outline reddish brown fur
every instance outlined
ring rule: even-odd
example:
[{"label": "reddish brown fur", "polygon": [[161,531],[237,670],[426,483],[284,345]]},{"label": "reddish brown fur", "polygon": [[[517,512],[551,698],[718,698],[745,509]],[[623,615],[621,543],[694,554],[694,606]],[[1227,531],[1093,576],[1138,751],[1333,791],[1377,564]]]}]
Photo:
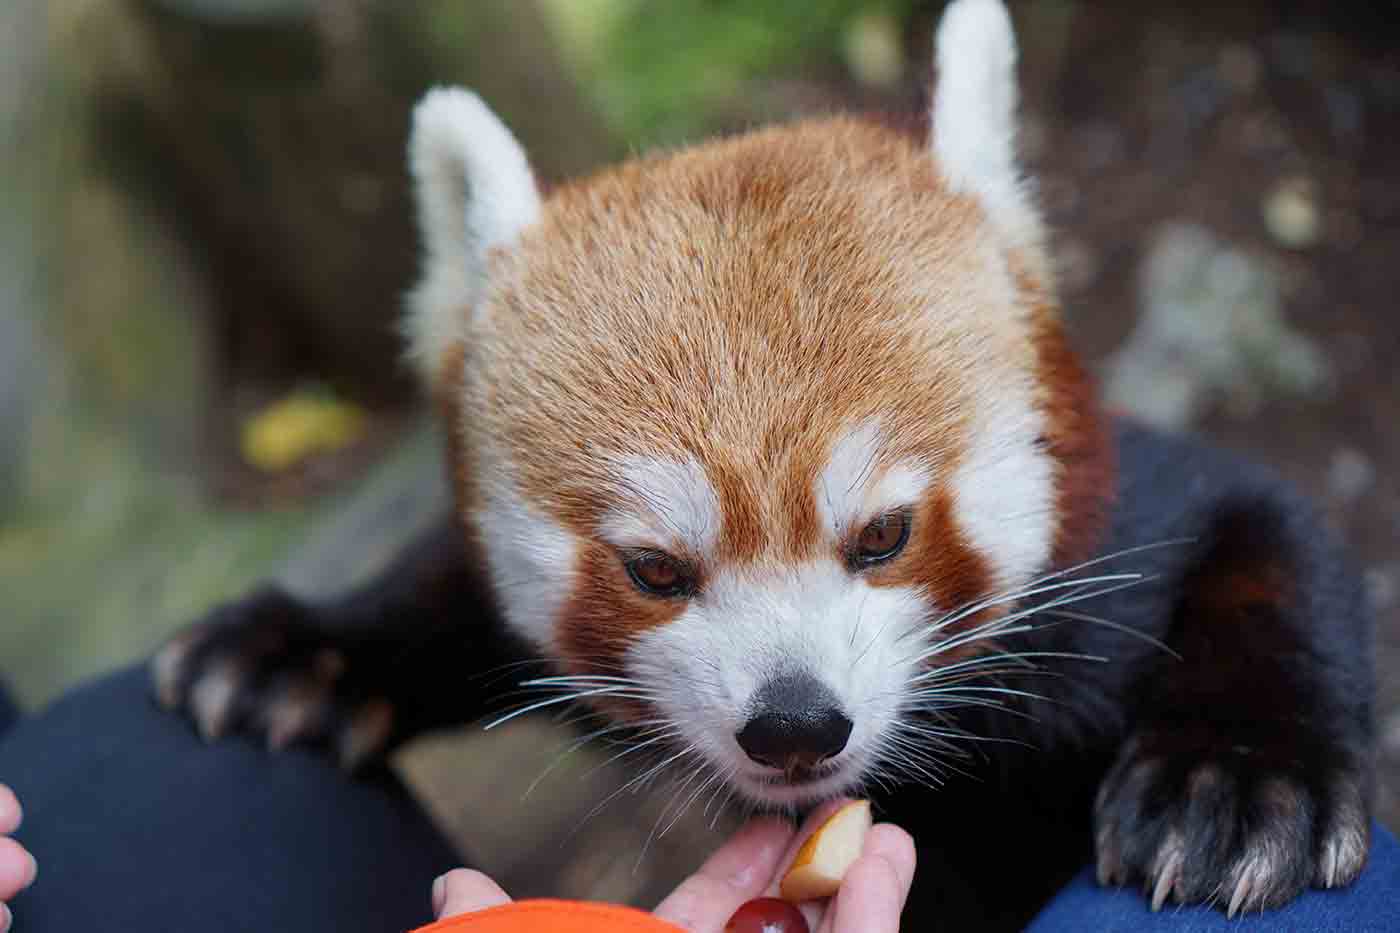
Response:
[{"label": "reddish brown fur", "polygon": [[933,490],[915,512],[909,542],[899,559],[868,574],[869,583],[876,586],[924,587],[931,593],[938,605],[950,610],[961,607],[988,593],[991,588],[991,574],[984,559],[967,541],[955,519],[953,498],[945,486]]},{"label": "reddish brown fur", "polygon": [[1257,560],[1247,560],[1222,571],[1210,570],[1196,575],[1195,584],[1187,611],[1203,613],[1225,618],[1248,618],[1252,610],[1261,608],[1273,610],[1288,605],[1293,596],[1293,584],[1285,568],[1278,565]]},{"label": "reddish brown fur", "polygon": [[[1086,380],[1064,346],[1048,300],[1022,280],[1020,303],[996,240],[973,199],[947,191],[927,150],[900,134],[842,117],[769,130],[633,162],[556,190],[516,249],[495,258],[487,300],[491,307],[461,387],[465,405],[477,418],[467,429],[497,446],[512,475],[525,499],[586,543],[558,637],[558,650],[582,666],[615,665],[636,634],[675,618],[679,604],[642,597],[631,586],[616,554],[597,542],[596,526],[614,500],[611,454],[695,460],[719,497],[724,522],[715,560],[728,565],[812,560],[823,546],[812,489],[837,437],[873,417],[888,443],[883,460],[917,460],[935,477],[952,475],[978,394],[995,391],[1006,375],[1036,373],[1042,382],[1051,454],[1062,462],[1058,504],[1063,515],[1100,489],[1101,472],[1076,481],[1077,464],[1102,461]],[[992,579],[987,563],[958,528],[950,493],[937,483],[919,509],[910,552],[871,581],[923,587],[947,608],[985,594]],[[1092,522],[1066,518],[1056,534],[1056,557],[1075,552],[1090,535]],[[473,506],[468,471],[458,471],[463,503]]]},{"label": "reddish brown fur", "polygon": [[1041,389],[1039,402],[1047,418],[1045,433],[1046,448],[1056,462],[1056,511],[1058,518],[1052,560],[1054,567],[1066,567],[1089,558],[1099,542],[1112,506],[1116,467],[1114,451],[1093,380],[1067,342],[1055,305],[1045,288],[1023,272],[1016,277],[1024,299],[1032,306],[1033,340],[1037,356],[1037,382]]},{"label": "reddish brown fur", "polygon": [[570,665],[570,673],[596,673],[616,675],[624,672],[616,660],[631,643],[637,633],[672,621],[684,608],[683,600],[659,599],[642,595],[623,574],[617,573],[618,559],[610,548],[597,542],[585,547],[579,558],[576,570],[577,585],[563,611],[557,637],[558,647]]}]

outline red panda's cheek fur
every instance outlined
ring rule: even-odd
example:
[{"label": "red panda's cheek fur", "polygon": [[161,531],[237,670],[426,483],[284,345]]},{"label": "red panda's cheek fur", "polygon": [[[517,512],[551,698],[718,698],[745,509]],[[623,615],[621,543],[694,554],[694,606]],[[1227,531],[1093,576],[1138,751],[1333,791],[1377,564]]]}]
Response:
[{"label": "red panda's cheek fur", "polygon": [[[988,595],[993,584],[993,572],[986,558],[971,544],[956,522],[954,497],[948,488],[939,485],[928,494],[913,516],[914,525],[906,548],[894,561],[867,574],[867,581],[871,586],[910,588],[926,593],[934,607],[929,618],[930,626],[942,615],[955,612]],[[974,613],[929,638],[933,642],[986,621],[989,613]],[[965,650],[929,658],[928,667],[942,665],[969,653]]]},{"label": "red panda's cheek fur", "polygon": [[590,541],[581,549],[573,572],[574,588],[562,607],[556,626],[555,641],[565,673],[625,676],[625,655],[637,639],[646,632],[672,622],[684,612],[686,605],[683,600],[651,597],[639,592],[629,579],[615,551],[605,545]]},{"label": "red panda's cheek fur", "polygon": [[1116,461],[1107,421],[1101,411],[1093,379],[1068,343],[1052,294],[1026,270],[1013,262],[1018,287],[1031,312],[1031,340],[1035,351],[1040,405],[1045,417],[1045,448],[1056,463],[1055,508],[1058,518],[1054,536],[1051,563],[1053,568],[1064,568],[1090,558],[1103,535],[1114,498]]}]

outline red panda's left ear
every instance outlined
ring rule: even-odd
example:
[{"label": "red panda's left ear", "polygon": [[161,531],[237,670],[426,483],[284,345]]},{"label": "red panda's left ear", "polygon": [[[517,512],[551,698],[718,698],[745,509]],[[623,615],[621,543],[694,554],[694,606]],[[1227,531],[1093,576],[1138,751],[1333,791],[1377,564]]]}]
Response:
[{"label": "red panda's left ear", "polygon": [[437,382],[442,358],[469,337],[470,319],[480,314],[490,250],[512,245],[524,228],[539,220],[541,198],[525,154],[514,136],[476,94],[459,88],[438,88],[427,93],[414,111],[409,156],[425,253],[422,280],[411,296],[405,326],[412,356],[431,385]]},{"label": "red panda's left ear", "polygon": [[942,175],[952,190],[976,197],[995,227],[1013,249],[1039,252],[1044,231],[1030,191],[1018,168],[1015,147],[1018,94],[1016,70],[1017,50],[1011,19],[1001,0],[954,0],[945,11],[936,36],[937,80],[933,107],[931,145]]}]

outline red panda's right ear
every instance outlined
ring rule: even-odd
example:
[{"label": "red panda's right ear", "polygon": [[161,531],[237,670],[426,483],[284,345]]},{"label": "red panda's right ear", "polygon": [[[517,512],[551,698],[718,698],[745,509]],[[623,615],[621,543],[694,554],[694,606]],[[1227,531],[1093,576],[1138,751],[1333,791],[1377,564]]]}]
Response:
[{"label": "red panda's right ear", "polygon": [[1014,247],[1038,251],[1043,238],[1042,224],[1016,157],[1018,87],[1016,66],[1017,48],[1011,19],[1002,0],[954,0],[945,10],[936,35],[937,79],[934,98],[931,145],[943,175],[953,190],[977,197],[1000,234]]},{"label": "red panda's right ear", "polygon": [[470,319],[481,313],[488,254],[494,248],[511,246],[524,228],[539,219],[540,197],[526,156],[514,136],[476,94],[456,87],[430,90],[414,110],[409,156],[425,253],[422,279],[410,297],[405,327],[411,357],[431,385],[437,383],[437,369],[445,354],[469,335]]}]

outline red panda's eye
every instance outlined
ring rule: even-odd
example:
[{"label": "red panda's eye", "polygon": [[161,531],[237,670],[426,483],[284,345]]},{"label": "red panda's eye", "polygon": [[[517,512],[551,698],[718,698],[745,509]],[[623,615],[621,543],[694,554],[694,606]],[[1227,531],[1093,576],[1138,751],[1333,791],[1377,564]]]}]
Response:
[{"label": "red panda's eye", "polygon": [[889,560],[898,554],[907,543],[910,529],[910,518],[906,511],[895,511],[882,516],[869,523],[861,533],[853,549],[853,562],[858,566],[868,566]]},{"label": "red panda's eye", "polygon": [[626,557],[624,563],[631,579],[638,588],[651,595],[670,596],[688,595],[693,589],[693,581],[685,565],[680,561],[664,553],[648,551]]}]

